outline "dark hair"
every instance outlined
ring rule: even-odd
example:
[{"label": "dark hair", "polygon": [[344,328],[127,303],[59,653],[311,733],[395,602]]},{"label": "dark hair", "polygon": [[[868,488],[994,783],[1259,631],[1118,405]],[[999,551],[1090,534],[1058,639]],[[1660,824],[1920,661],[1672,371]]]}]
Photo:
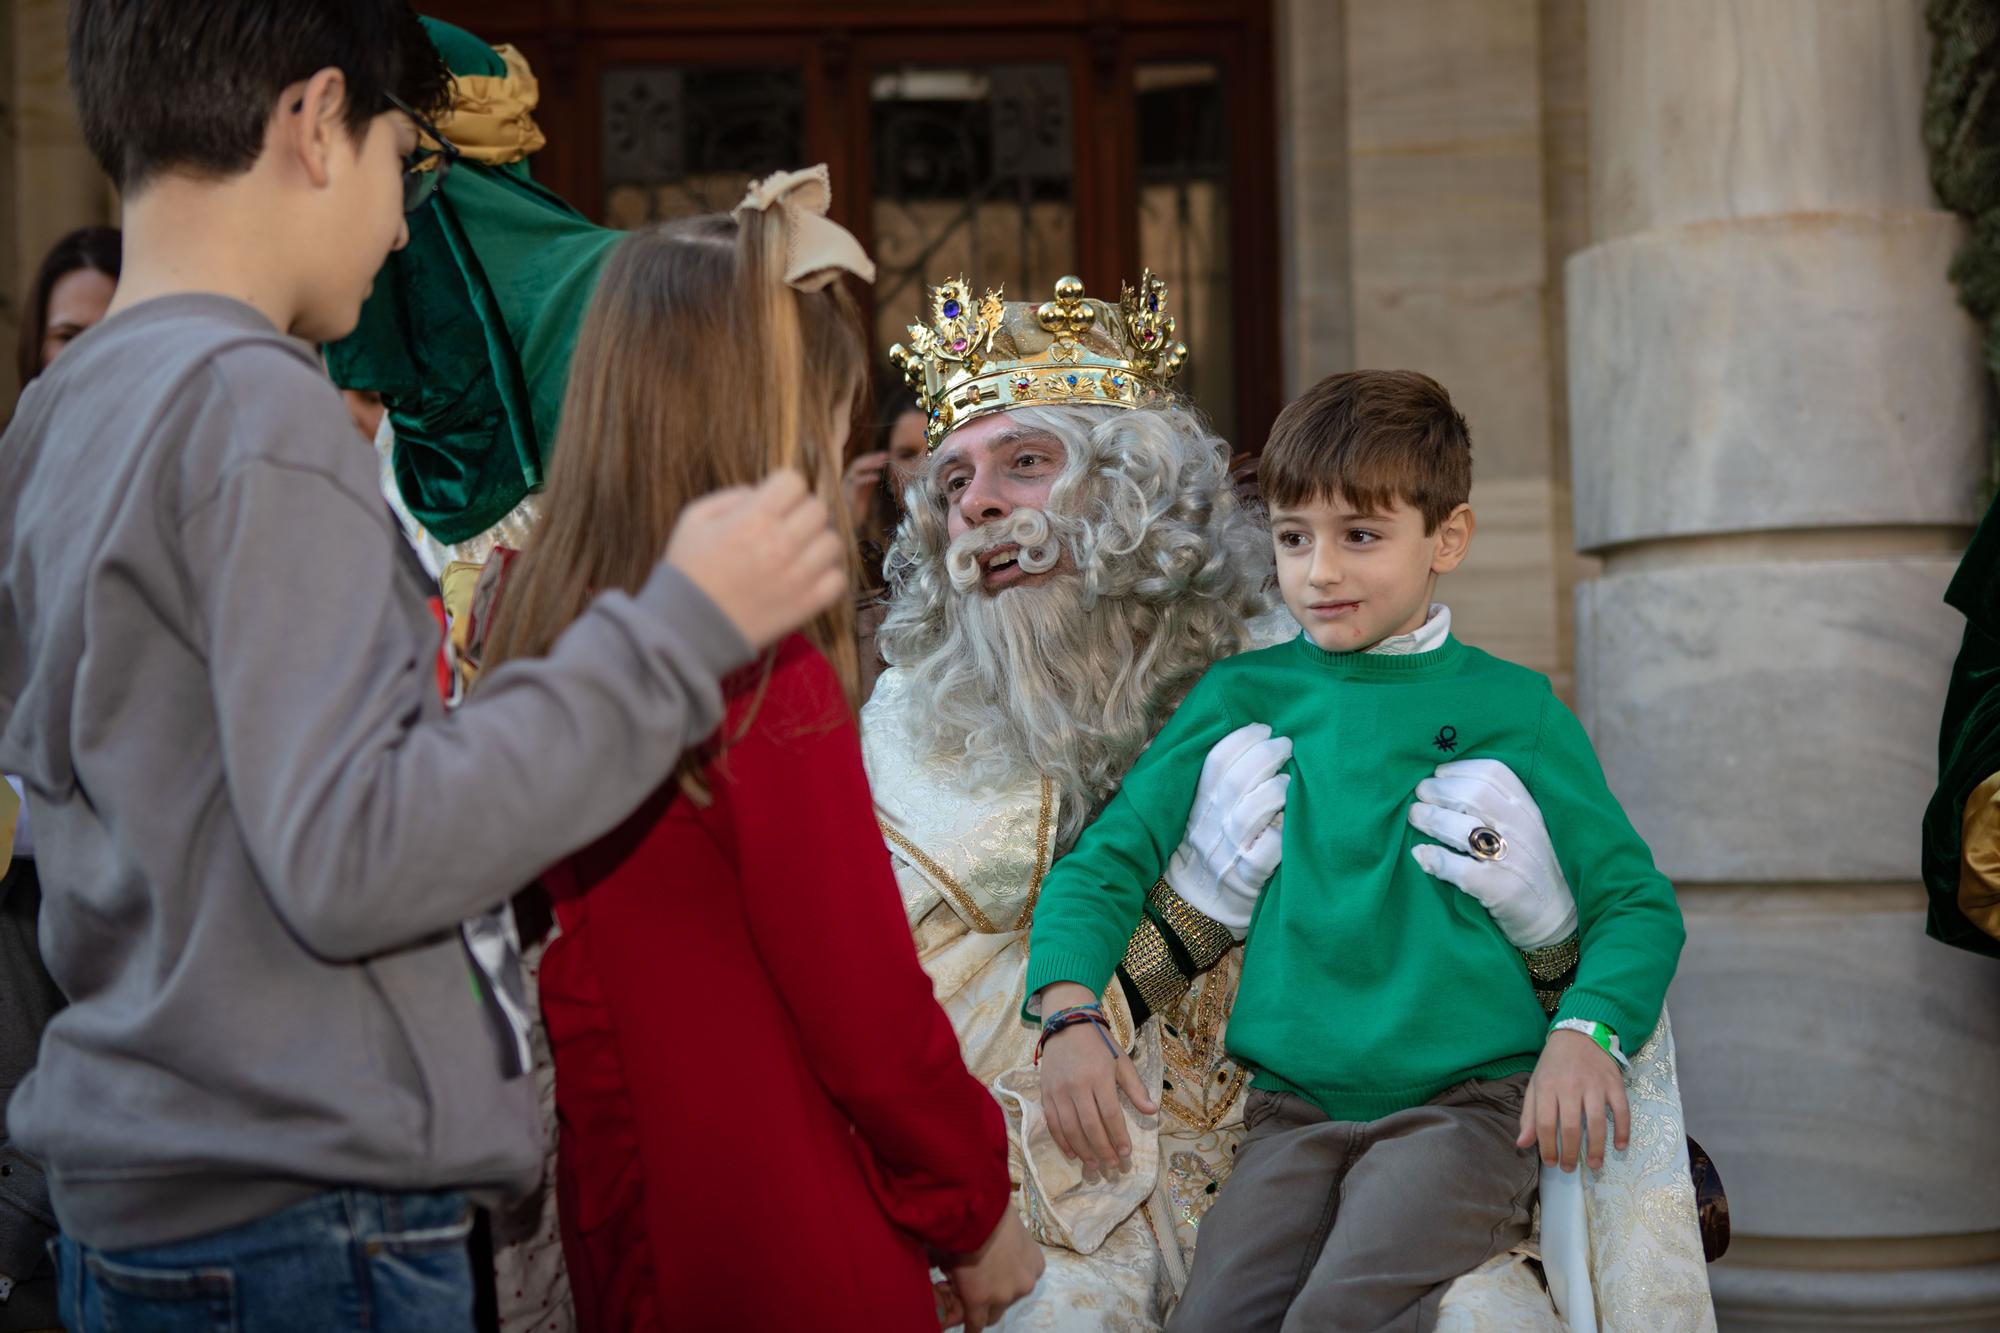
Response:
[{"label": "dark hair", "polygon": [[82,270],[100,272],[116,281],[121,269],[122,239],[119,229],[107,226],[88,226],[72,231],[60,238],[46,255],[36,275],[24,307],[17,340],[18,383],[23,387],[42,370],[41,349],[47,330],[48,307],[54,287],[68,274]]},{"label": "dark hair", "polygon": [[[884,465],[882,477],[869,496],[868,511],[856,528],[865,593],[885,587],[884,565],[887,550],[901,520],[901,502],[893,481],[893,459]],[[901,372],[891,368],[877,373],[869,406],[870,430],[851,442],[848,452],[851,457],[866,452],[888,452],[895,427],[906,413],[923,411]]]},{"label": "dark hair", "polygon": [[1382,510],[1399,499],[1422,512],[1428,534],[1469,498],[1472,466],[1468,426],[1440,383],[1416,371],[1358,370],[1329,375],[1285,408],[1277,418],[1257,469],[1263,495],[1273,508],[1311,504],[1336,494],[1362,510]]},{"label": "dark hair", "polygon": [[391,93],[422,114],[440,109],[448,99],[450,75],[407,0],[71,0],[68,31],[68,69],[86,141],[103,169],[129,194],[158,172],[172,168],[220,178],[248,171],[262,150],[268,125],[283,89],[331,66],[346,76],[345,128],[358,141],[374,117],[388,110]]}]

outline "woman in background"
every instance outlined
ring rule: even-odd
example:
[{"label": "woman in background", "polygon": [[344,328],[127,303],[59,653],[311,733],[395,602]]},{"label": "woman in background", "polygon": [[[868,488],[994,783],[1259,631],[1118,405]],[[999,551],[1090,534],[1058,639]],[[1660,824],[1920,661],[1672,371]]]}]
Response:
[{"label": "woman in background", "polygon": [[88,225],[64,235],[45,256],[31,289],[18,335],[16,357],[18,382],[23,388],[41,373],[70,342],[102,319],[114,292],[121,265],[122,238],[118,228]]}]

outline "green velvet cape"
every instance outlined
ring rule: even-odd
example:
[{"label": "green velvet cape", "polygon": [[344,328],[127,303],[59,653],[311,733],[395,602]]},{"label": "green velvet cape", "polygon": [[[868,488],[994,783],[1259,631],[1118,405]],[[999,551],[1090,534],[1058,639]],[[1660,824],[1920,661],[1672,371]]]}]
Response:
[{"label": "green velvet cape", "polygon": [[[410,219],[410,243],[384,265],[353,335],[324,349],[329,371],[337,385],[381,393],[395,430],[394,475],[410,514],[446,545],[471,538],[497,522],[543,482],[576,337],[606,258],[625,233],[593,225],[566,202],[531,179],[526,162],[490,167],[461,159],[429,203]],[[505,65],[489,46],[461,29],[424,20],[454,75],[504,75]]]},{"label": "green velvet cape", "polygon": [[1948,589],[1945,600],[1967,617],[1967,627],[1948,690],[1939,739],[1939,784],[1925,815],[1923,825],[1923,875],[1930,901],[1926,932],[1943,943],[2000,958],[2000,940],[1976,928],[1958,906],[1961,830],[1965,803],[1974,789],[2000,770],[2000,502],[1987,512]]}]

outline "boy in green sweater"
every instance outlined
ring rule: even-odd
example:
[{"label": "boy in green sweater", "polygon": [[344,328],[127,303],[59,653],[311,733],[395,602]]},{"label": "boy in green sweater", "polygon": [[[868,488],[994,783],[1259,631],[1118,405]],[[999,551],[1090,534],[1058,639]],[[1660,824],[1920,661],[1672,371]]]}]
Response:
[{"label": "boy in green sweater", "polygon": [[[1601,1165],[1607,1137],[1622,1151],[1629,1133],[1618,1040],[1639,1047],[1654,1029],[1684,936],[1673,892],[1610,792],[1585,734],[1542,677],[1451,638],[1447,609],[1431,604],[1437,578],[1462,563],[1473,531],[1469,434],[1441,385],[1415,373],[1360,371],[1328,377],[1280,415],[1261,464],[1284,600],[1305,631],[1292,642],[1218,662],[1195,687],[1097,820],[1046,879],[1035,914],[1027,988],[1046,1017],[1042,1100],[1059,1145],[1088,1162],[1122,1137],[1116,1087],[1136,1088],[1127,1060],[1086,1026],[1142,910],[1140,887],[1158,878],[1180,839],[1208,748],[1239,725],[1262,721],[1294,742],[1281,865],[1255,909],[1226,1041],[1230,1054],[1255,1071],[1233,1173],[1202,1223],[1196,1258],[1173,1330],[1429,1328],[1447,1283],[1526,1238],[1538,1178],[1537,1161]],[[1457,852],[1498,870],[1510,850],[1492,830],[1430,802],[1418,789],[1441,759],[1504,763],[1542,812],[1580,921],[1581,961],[1551,1025],[1526,967],[1484,905],[1433,876]]]}]

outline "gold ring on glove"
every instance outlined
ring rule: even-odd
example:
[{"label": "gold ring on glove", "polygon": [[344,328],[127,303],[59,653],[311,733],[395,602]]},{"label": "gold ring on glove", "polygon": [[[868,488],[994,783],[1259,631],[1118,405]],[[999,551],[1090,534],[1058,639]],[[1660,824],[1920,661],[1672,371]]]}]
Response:
[{"label": "gold ring on glove", "polygon": [[1506,839],[1495,829],[1483,825],[1473,829],[1468,836],[1469,853],[1477,860],[1491,862],[1503,861],[1507,854],[1508,846]]}]

